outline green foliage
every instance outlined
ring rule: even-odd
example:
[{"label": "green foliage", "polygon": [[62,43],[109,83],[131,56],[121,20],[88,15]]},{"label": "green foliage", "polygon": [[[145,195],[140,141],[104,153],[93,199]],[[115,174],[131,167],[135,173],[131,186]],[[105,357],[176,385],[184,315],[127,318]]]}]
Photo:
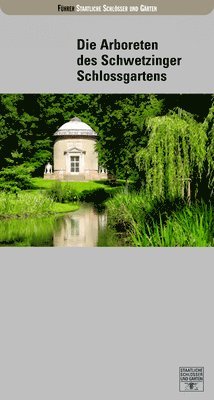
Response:
[{"label": "green foliage", "polygon": [[148,140],[148,135],[145,128],[146,120],[150,117],[155,116],[160,114],[162,110],[163,102],[153,95],[108,95],[100,97],[97,126],[99,134],[99,138],[97,146],[100,164],[107,168],[107,171],[118,178],[127,179],[138,179],[138,170],[135,158],[136,153],[140,148],[145,146]]},{"label": "green foliage", "polygon": [[[98,181],[100,182],[94,181],[84,181],[80,182],[74,181],[64,182],[60,181],[60,185],[63,187],[68,187],[71,189],[75,190],[79,193],[80,193],[85,190],[92,190],[100,188],[107,188],[111,189],[111,188],[108,184],[108,182]],[[33,187],[36,189],[52,189],[55,185],[56,181],[40,178],[34,178],[32,179],[33,183]]]},{"label": "green foliage", "polygon": [[33,188],[32,187],[32,181],[30,173],[32,172],[32,168],[28,167],[28,168],[22,165],[19,166],[3,168],[0,172],[0,189],[7,191],[16,192],[20,190]]},{"label": "green foliage", "polygon": [[214,242],[214,215],[212,207],[202,204],[189,207],[186,206],[182,211],[175,212],[164,222],[161,214],[158,222],[154,220],[150,222],[139,226],[136,222],[132,227],[131,237],[134,246],[146,247],[150,246],[157,247],[203,247],[213,246]]},{"label": "green foliage", "polygon": [[111,227],[124,234],[128,245],[133,246],[155,246],[159,247],[166,246],[213,246],[214,228],[214,215],[212,206],[204,203],[198,203],[188,206],[177,198],[174,202],[159,202],[146,198],[145,194],[129,193],[121,192],[112,199],[107,202],[108,218]]},{"label": "green foliage", "polygon": [[105,201],[110,195],[111,191],[108,190],[108,188],[95,188],[97,189],[89,190],[85,190],[80,193],[79,198],[81,201],[90,202],[101,203]]},{"label": "green foliage", "polygon": [[118,94],[3,94],[0,97],[0,168],[19,165],[25,163],[34,167],[35,171],[34,175],[43,175],[45,165],[49,160],[52,164],[53,134],[64,122],[69,120],[76,115],[98,132],[98,141],[99,159],[100,165],[107,168],[109,172],[118,178],[136,180],[143,178],[136,164],[136,153],[147,145],[149,137],[149,132],[146,128],[147,120],[152,117],[165,115],[171,109],[177,106],[193,113],[198,113],[197,119],[202,122],[207,114],[211,100],[211,95],[184,95]]},{"label": "green foliage", "polygon": [[207,155],[207,169],[205,179],[208,178],[208,184],[211,190],[211,195],[213,195],[214,187],[214,98],[213,96],[213,101],[208,114],[204,122],[204,129],[206,130],[208,138]]},{"label": "green foliage", "polygon": [[78,192],[69,185],[63,185],[61,182],[57,181],[53,183],[51,188],[48,194],[53,200],[53,201],[63,203],[75,201],[78,201],[79,199]]},{"label": "green foliage", "polygon": [[15,194],[13,193],[6,193],[4,192],[0,193],[0,218],[15,217],[22,217],[37,216],[46,214],[61,213],[69,212],[77,210],[80,207],[76,204],[63,204],[56,202],[49,196],[46,195],[46,193],[21,191]]},{"label": "green foliage", "polygon": [[120,231],[125,231],[131,227],[134,221],[139,220],[140,216],[144,214],[145,210],[148,210],[151,206],[148,200],[142,195],[134,192],[130,193],[125,190],[122,190],[107,202],[108,218],[109,225],[114,227]]},{"label": "green foliage", "polygon": [[78,204],[70,203],[60,203],[54,202],[53,205],[52,211],[55,213],[66,213],[75,211],[79,209],[79,205]]},{"label": "green foliage", "polygon": [[[51,184],[47,183],[43,183],[43,187],[50,187],[46,194],[56,202],[65,203],[78,201],[89,202],[98,202],[102,203],[104,201],[114,193],[117,188],[113,188],[103,184],[94,182],[68,182],[52,181]],[[39,183],[38,178],[35,182]]]},{"label": "green foliage", "polygon": [[178,110],[178,113],[172,112],[165,116],[152,118],[148,120],[147,127],[150,132],[150,136],[148,144],[146,148],[140,150],[137,155],[137,165],[145,172],[146,180],[146,192],[153,198],[163,199],[167,197],[173,199],[178,197],[185,198],[190,198],[192,190],[196,191],[196,187],[192,188],[192,183],[197,184],[201,179],[206,156],[206,148],[207,136],[204,128],[202,124],[195,121],[192,115],[182,110]]},{"label": "green foliage", "polygon": [[26,216],[42,214],[53,212],[53,201],[42,193],[21,192],[17,194],[1,192],[0,197],[0,217],[19,216]]}]

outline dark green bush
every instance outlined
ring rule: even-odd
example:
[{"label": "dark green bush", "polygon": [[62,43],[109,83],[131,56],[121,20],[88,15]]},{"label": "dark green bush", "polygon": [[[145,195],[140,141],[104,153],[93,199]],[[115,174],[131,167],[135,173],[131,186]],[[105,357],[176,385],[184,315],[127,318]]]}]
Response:
[{"label": "dark green bush", "polygon": [[33,186],[31,176],[32,169],[31,168],[27,168],[22,165],[18,166],[9,167],[5,168],[0,171],[0,189],[6,191],[17,192],[18,190],[22,190],[31,189]]},{"label": "dark green bush", "polygon": [[70,187],[66,183],[62,184],[64,183],[58,181],[54,182],[48,194],[54,201],[64,203],[68,202],[79,201],[97,203],[101,203],[105,201],[105,200],[109,198],[113,191],[108,191],[108,190],[104,188],[100,188],[85,190],[79,192],[74,189]]},{"label": "dark green bush", "polygon": [[68,187],[70,186],[66,185],[63,185],[61,182],[57,181],[53,183],[53,185],[49,192],[49,196],[56,202],[65,203],[69,202],[78,201],[78,192],[74,189]]},{"label": "dark green bush", "polygon": [[96,188],[98,189],[90,190],[86,190],[81,193],[80,198],[81,201],[90,202],[100,202],[100,203],[104,201],[109,197],[109,193],[106,189],[102,188]]}]

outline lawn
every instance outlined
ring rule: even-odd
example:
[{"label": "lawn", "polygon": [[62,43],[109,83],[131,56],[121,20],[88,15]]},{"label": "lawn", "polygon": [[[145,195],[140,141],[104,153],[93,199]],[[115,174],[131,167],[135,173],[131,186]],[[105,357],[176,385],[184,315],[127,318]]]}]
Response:
[{"label": "lawn", "polygon": [[[73,182],[61,182],[62,187],[67,187],[72,190],[74,190],[79,193],[84,192],[82,191],[87,191],[99,189],[112,189],[111,187],[106,184],[106,182],[98,183],[97,181],[79,182],[75,182],[77,181]],[[46,180],[42,178],[33,178],[33,183],[34,189],[52,189],[52,188],[56,182],[57,181],[51,180]]]},{"label": "lawn", "polygon": [[114,186],[110,185],[108,181],[101,181],[77,182],[79,181],[71,182],[65,182],[54,180],[45,180],[42,178],[33,178],[33,191],[47,192],[54,201],[59,203],[80,202],[92,202],[97,204],[101,204],[110,197],[112,197],[118,190],[119,186]]},{"label": "lawn", "polygon": [[58,213],[72,212],[78,209],[81,201],[92,202],[94,201],[100,204],[113,194],[116,188],[113,188],[103,182],[101,183],[95,181],[85,182],[61,182],[50,180],[45,180],[42,178],[33,178],[33,188],[29,190],[23,190],[17,193],[12,193],[0,192],[0,219],[15,217],[23,217],[47,215]]}]

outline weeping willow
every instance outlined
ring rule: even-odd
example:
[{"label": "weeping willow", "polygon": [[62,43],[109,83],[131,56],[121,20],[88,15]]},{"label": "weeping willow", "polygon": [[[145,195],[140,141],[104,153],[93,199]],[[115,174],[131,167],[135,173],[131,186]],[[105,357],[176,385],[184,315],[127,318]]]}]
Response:
[{"label": "weeping willow", "polygon": [[139,169],[144,170],[146,179],[146,191],[151,197],[161,199],[168,198],[172,199],[178,197],[190,199],[192,190],[193,178],[197,177],[197,180],[201,178],[206,156],[206,145],[207,139],[206,130],[203,124],[197,123],[191,114],[180,109],[175,112],[170,112],[167,116],[156,117],[149,119],[147,126],[150,133],[149,143],[145,149],[141,149],[137,155],[136,161]]},{"label": "weeping willow", "polygon": [[214,96],[213,98],[213,102],[209,110],[209,112],[205,120],[203,125],[205,130],[206,130],[208,138],[207,153],[207,161],[208,169],[207,173],[209,186],[211,190],[211,194],[213,195],[214,189]]}]

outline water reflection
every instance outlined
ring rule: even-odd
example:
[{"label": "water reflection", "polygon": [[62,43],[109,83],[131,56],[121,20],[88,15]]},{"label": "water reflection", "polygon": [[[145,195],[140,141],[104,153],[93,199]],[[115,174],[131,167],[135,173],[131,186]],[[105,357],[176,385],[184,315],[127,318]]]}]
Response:
[{"label": "water reflection", "polygon": [[100,211],[96,210],[92,205],[83,205],[78,211],[60,216],[55,216],[35,218],[15,219],[1,220],[0,227],[0,246],[14,246],[53,247],[83,247],[106,246],[112,245],[108,240],[112,238],[107,231],[107,217],[104,210]]},{"label": "water reflection", "polygon": [[66,215],[58,221],[57,227],[54,231],[53,240],[53,246],[58,247],[92,247],[97,246],[98,239],[100,231],[105,229],[107,224],[107,218],[105,213],[99,213],[91,206],[81,207],[78,211]]}]

